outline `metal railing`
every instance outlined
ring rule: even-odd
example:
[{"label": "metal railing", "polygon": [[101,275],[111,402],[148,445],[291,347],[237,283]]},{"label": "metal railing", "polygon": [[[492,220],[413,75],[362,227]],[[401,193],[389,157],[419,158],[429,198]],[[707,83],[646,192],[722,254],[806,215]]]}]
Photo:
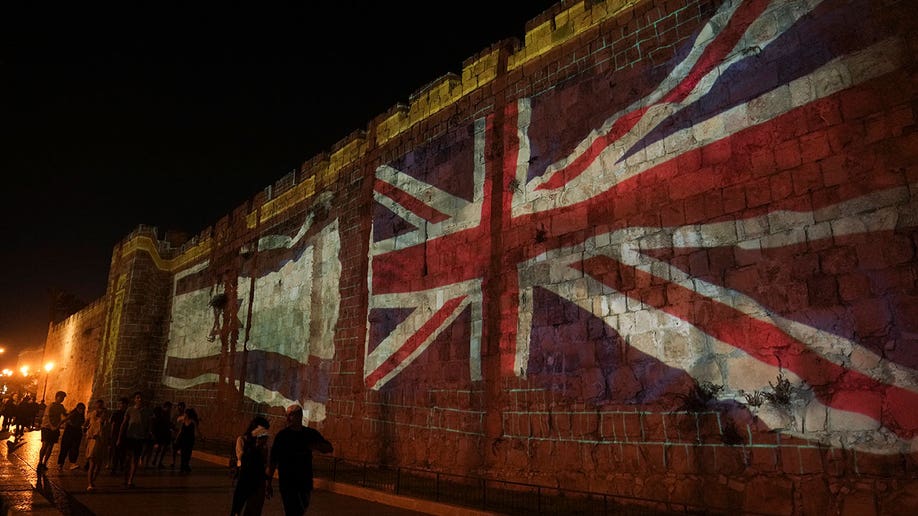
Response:
[{"label": "metal railing", "polygon": [[691,506],[683,504],[618,495],[558,488],[406,467],[389,467],[370,463],[316,455],[313,464],[315,476],[329,480],[392,493],[404,496],[505,514],[626,515],[701,514],[717,513],[709,508]]},{"label": "metal railing", "polygon": [[[728,514],[735,510],[629,496],[559,488],[407,467],[383,465],[316,454],[313,459],[314,475],[318,478],[419,499],[510,515],[524,514],[603,515],[633,515],[648,516],[678,514],[703,514],[707,515]],[[198,448],[229,458],[232,451],[232,442],[208,440]]]}]

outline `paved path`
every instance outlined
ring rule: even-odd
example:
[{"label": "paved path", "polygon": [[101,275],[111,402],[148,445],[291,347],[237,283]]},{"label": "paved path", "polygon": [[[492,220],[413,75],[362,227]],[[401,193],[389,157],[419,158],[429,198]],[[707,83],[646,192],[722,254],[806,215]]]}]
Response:
[{"label": "paved path", "polygon": [[[3,514],[68,515],[123,515],[136,516],[172,514],[177,515],[225,515],[229,513],[233,486],[225,465],[220,465],[194,458],[191,463],[192,473],[184,474],[169,468],[138,471],[133,489],[123,488],[123,478],[103,471],[97,478],[95,491],[86,493],[86,473],[82,470],[59,470],[56,463],[58,447],[54,450],[50,467],[46,474],[37,474],[35,470],[40,443],[38,431],[27,433],[20,442],[6,441],[7,446],[0,446],[0,497],[4,510]],[[308,514],[394,516],[406,516],[428,514],[316,489]],[[279,496],[266,502],[263,516],[279,516],[283,514]]]}]

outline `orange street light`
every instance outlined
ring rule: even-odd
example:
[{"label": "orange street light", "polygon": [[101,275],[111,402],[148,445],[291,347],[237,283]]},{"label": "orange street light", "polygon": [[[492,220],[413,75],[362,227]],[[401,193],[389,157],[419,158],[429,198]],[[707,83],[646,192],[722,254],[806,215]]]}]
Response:
[{"label": "orange street light", "polygon": [[48,362],[43,366],[46,372],[46,376],[44,384],[42,400],[46,400],[46,394],[48,378],[51,370],[54,368],[54,362]]},{"label": "orange street light", "polygon": [[28,376],[30,367],[26,365],[21,367],[20,370],[23,376]]}]

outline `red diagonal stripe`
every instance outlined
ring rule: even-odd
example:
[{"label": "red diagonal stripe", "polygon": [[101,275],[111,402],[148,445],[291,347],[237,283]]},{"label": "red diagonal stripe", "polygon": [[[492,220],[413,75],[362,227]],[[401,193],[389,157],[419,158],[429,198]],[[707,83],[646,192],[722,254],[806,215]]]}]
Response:
[{"label": "red diagonal stripe", "polygon": [[433,223],[439,223],[451,217],[435,209],[424,203],[415,197],[401,190],[386,182],[376,179],[374,186],[374,190],[379,193],[388,197],[397,203],[423,219]]},{"label": "red diagonal stripe", "polygon": [[[668,94],[655,103],[655,105],[682,101],[696,86],[700,80],[724,60],[750,25],[763,11],[768,4],[768,0],[754,0],[743,3],[732,16],[727,26],[717,35],[717,39],[706,48],[692,69]],[[565,167],[559,170],[546,182],[538,186],[537,190],[555,189],[561,187],[580,175],[593,163],[603,150],[629,132],[641,119],[650,107],[645,106],[623,116],[617,120],[606,134],[593,141],[587,150]]]},{"label": "red diagonal stripe", "polygon": [[640,120],[648,108],[645,107],[623,116],[617,120],[610,129],[608,133],[594,140],[585,152],[573,160],[570,164],[559,170],[547,181],[536,188],[538,190],[545,190],[559,188],[583,173],[607,147],[629,132]]},{"label": "red diagonal stripe", "polygon": [[759,17],[770,2],[769,0],[750,0],[740,5],[731,17],[726,27],[717,34],[716,40],[706,47],[701,56],[692,69],[678,85],[659,101],[659,103],[680,102],[693,90],[701,79],[717,66],[724,61],[751,24]]},{"label": "red diagonal stripe", "polygon": [[733,308],[673,283],[666,283],[666,296],[640,296],[641,289],[625,290],[620,283],[620,271],[632,274],[636,284],[650,285],[654,279],[650,274],[605,256],[598,256],[572,266],[629,296],[686,321],[707,334],[746,352],[762,362],[793,371],[812,387],[816,397],[827,406],[866,415],[878,421],[901,437],[910,439],[918,433],[918,394],[896,386],[882,383],[856,371],[846,369],[823,358],[805,345],[770,324],[748,316]]},{"label": "red diagonal stripe", "polygon": [[460,305],[467,296],[463,295],[446,301],[442,307],[435,313],[414,333],[393,353],[365,379],[366,385],[371,388],[383,378],[389,374],[400,364],[407,360],[410,355],[418,349],[425,340],[431,336]]}]

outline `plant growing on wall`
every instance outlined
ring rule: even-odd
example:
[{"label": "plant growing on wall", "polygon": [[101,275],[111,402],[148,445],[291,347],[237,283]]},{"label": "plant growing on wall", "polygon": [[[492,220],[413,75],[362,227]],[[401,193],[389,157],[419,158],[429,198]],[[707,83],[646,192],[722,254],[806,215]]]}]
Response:
[{"label": "plant growing on wall", "polygon": [[752,393],[743,393],[747,405],[756,408],[760,407],[765,401],[765,397],[761,391],[756,390]]},{"label": "plant growing on wall", "polygon": [[788,407],[793,400],[795,394],[794,389],[789,380],[785,377],[783,371],[778,375],[776,384],[768,383],[773,392],[764,391],[760,394],[764,399],[775,405],[783,407]]},{"label": "plant growing on wall", "polygon": [[691,391],[686,394],[680,394],[676,396],[683,402],[678,410],[689,412],[701,412],[707,409],[710,403],[717,399],[718,395],[724,388],[724,386],[705,381],[694,385]]}]

